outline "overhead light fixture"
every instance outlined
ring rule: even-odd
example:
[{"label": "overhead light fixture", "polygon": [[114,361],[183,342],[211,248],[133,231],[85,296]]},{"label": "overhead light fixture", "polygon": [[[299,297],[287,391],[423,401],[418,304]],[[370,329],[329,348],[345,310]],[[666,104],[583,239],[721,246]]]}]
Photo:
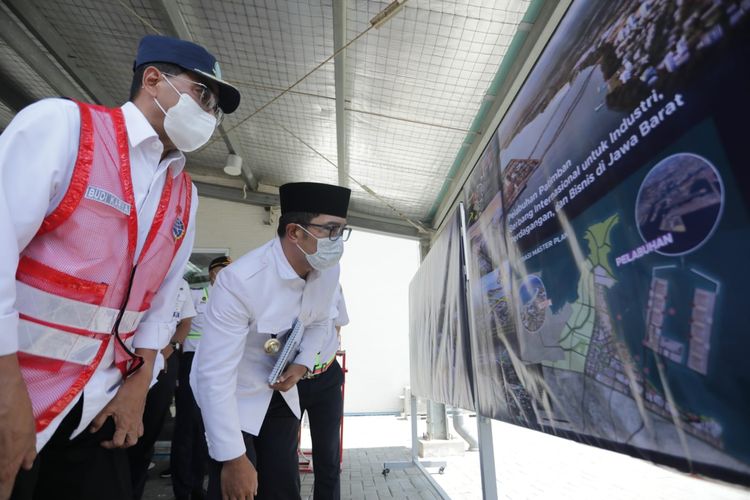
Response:
[{"label": "overhead light fixture", "polygon": [[228,154],[226,164],[224,167],[224,172],[228,175],[235,176],[239,176],[242,172],[242,165],[243,161],[241,156],[234,154]]}]

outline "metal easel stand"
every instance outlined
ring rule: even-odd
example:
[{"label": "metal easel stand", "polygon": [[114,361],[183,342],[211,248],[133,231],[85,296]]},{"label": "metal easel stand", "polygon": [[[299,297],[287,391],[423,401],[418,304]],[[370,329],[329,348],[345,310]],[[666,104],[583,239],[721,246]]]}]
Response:
[{"label": "metal easel stand", "polygon": [[427,467],[439,467],[438,473],[442,474],[447,464],[445,461],[420,461],[418,455],[418,438],[417,423],[418,419],[417,408],[417,398],[412,394],[410,399],[412,436],[411,461],[402,461],[384,462],[382,474],[387,478],[388,474],[393,470],[400,470],[412,467],[416,467],[421,471],[436,494],[444,500],[450,500],[450,497],[433,478]]},{"label": "metal easel stand", "polygon": [[[498,494],[494,456],[494,448],[491,425],[491,419],[477,414],[477,420],[480,462],[482,490],[484,500],[498,500]],[[442,474],[447,462],[433,461],[420,461],[418,457],[417,404],[416,396],[411,395],[412,434],[412,452],[411,461],[385,462],[382,474],[386,477],[391,470],[399,470],[415,466],[422,472],[437,495],[444,500],[448,500],[451,498],[434,479],[427,468],[439,467],[439,473]]]},{"label": "metal easel stand", "polygon": [[481,477],[483,496],[483,500],[497,500],[498,498],[496,474],[494,456],[494,448],[491,425],[491,419],[477,414],[477,421],[480,461]]}]

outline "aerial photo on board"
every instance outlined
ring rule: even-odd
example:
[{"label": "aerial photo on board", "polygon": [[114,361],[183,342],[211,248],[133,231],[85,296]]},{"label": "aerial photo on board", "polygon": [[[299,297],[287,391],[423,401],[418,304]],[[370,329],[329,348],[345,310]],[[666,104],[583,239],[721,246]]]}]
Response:
[{"label": "aerial photo on board", "polygon": [[[472,311],[481,362],[477,364],[477,408],[486,415],[550,432],[569,431],[593,442],[614,442],[675,457],[691,465],[708,464],[750,476],[750,435],[742,421],[750,415],[750,406],[741,395],[748,372],[744,364],[723,365],[719,356],[732,356],[731,343],[748,344],[737,336],[736,280],[747,273],[742,267],[726,274],[736,252],[748,249],[745,212],[727,163],[728,150],[719,138],[729,124],[712,121],[714,109],[701,101],[706,89],[729,78],[725,65],[737,62],[750,18],[750,0],[575,1],[501,122],[466,185],[465,198],[471,207],[468,223]],[[727,254],[727,261],[707,258],[707,247]],[[494,192],[495,168],[502,172],[502,187]],[[603,163],[611,167],[605,175],[591,173]],[[570,194],[577,206],[561,203]],[[731,95],[716,100],[731,106]],[[669,125],[661,127],[668,107]],[[733,209],[734,216],[728,231],[726,224]]]}]

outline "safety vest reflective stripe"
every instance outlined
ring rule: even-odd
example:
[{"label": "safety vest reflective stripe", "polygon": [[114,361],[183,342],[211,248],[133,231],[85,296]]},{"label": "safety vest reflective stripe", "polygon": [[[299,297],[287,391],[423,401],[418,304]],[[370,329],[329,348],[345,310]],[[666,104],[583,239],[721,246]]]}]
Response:
[{"label": "safety vest reflective stripe", "polygon": [[59,330],[48,326],[21,319],[18,326],[19,351],[24,353],[86,366],[93,362],[102,343],[102,340]]},{"label": "safety vest reflective stripe", "polygon": [[[16,281],[17,305],[21,314],[33,318],[43,318],[45,322],[96,333],[111,334],[120,311],[118,309],[99,306],[62,297],[32,287],[22,282]],[[145,312],[125,311],[119,326],[119,332],[123,334],[133,332],[137,327]]]}]

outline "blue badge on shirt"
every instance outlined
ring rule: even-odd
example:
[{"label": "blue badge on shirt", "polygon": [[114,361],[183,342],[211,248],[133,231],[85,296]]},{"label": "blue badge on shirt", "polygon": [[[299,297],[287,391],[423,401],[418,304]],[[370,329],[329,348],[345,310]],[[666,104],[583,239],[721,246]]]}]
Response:
[{"label": "blue badge on shirt", "polygon": [[181,239],[184,235],[185,228],[184,223],[181,218],[178,217],[175,221],[172,228],[172,234],[175,240]]}]

